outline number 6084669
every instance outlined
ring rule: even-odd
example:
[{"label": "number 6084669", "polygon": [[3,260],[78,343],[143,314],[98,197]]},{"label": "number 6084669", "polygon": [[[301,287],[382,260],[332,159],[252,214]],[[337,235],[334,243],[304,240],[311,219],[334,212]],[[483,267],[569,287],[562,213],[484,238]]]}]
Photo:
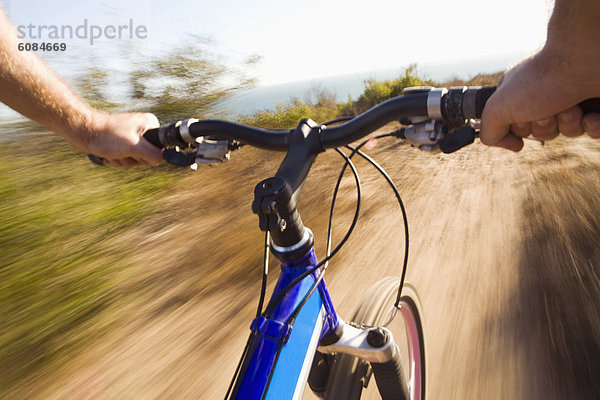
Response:
[{"label": "number 6084669", "polygon": [[66,43],[49,43],[45,42],[39,43],[34,42],[32,43],[18,43],[18,51],[56,51],[54,52],[62,51],[66,51],[67,46]]}]

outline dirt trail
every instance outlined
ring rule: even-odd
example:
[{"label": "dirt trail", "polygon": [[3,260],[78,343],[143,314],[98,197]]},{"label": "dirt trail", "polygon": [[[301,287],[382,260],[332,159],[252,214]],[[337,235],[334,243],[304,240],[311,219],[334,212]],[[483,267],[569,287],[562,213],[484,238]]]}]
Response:
[{"label": "dirt trail", "polygon": [[[562,140],[545,147],[531,141],[519,155],[476,144],[454,155],[427,155],[403,145],[382,143],[371,152],[397,182],[408,212],[411,244],[408,278],[418,289],[424,309],[429,368],[429,399],[501,399],[598,398],[600,394],[600,316],[599,305],[600,227],[600,144],[584,138],[568,142]],[[137,399],[222,398],[248,333],[258,296],[263,237],[250,210],[253,184],[275,171],[276,161],[255,162],[273,154],[243,149],[227,167],[209,168],[187,181],[190,187],[177,192],[164,214],[118,239],[135,243],[138,270],[124,272],[122,291],[132,299],[123,312],[122,323],[71,365],[34,397],[49,399]],[[368,165],[359,164],[364,192],[362,222],[345,250],[332,263],[326,277],[341,317],[349,315],[368,286],[385,276],[399,274],[403,251],[402,222],[393,198]],[[333,184],[320,188],[324,179],[333,179],[340,163],[328,154],[321,157],[312,172],[300,207],[305,223],[322,239],[325,233],[327,204]],[[350,178],[344,184],[347,190],[338,210],[337,241],[341,237],[352,212],[354,198]],[[318,244],[318,254],[323,254],[323,243]]]}]

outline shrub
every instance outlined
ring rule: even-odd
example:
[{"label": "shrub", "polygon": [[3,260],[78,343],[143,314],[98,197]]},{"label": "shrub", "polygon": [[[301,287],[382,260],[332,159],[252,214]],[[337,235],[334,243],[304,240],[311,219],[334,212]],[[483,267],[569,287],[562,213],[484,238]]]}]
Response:
[{"label": "shrub", "polygon": [[404,76],[391,80],[378,81],[371,79],[365,81],[365,89],[356,102],[349,103],[347,107],[341,107],[346,115],[357,115],[382,102],[391,98],[402,95],[403,90],[408,87],[415,86],[435,86],[434,82],[430,80],[423,80],[415,75],[416,66],[414,65],[407,68],[404,72]]},{"label": "shrub", "polygon": [[335,95],[328,91],[321,89],[311,91],[304,102],[298,98],[292,98],[288,104],[279,103],[274,111],[268,110],[259,111],[249,116],[245,116],[238,119],[242,123],[268,129],[290,129],[295,127],[302,118],[309,118],[320,123],[328,121],[337,117],[339,113],[338,105],[335,102]]}]

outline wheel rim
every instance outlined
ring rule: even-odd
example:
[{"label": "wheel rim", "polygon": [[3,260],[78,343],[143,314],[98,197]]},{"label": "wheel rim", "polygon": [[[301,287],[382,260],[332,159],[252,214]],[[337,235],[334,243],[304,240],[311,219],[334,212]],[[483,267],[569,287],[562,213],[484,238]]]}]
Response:
[{"label": "wheel rim", "polygon": [[404,321],[408,346],[408,365],[409,374],[408,381],[410,396],[412,400],[422,400],[422,364],[421,355],[422,351],[421,347],[418,322],[415,317],[416,307],[404,298],[401,300],[399,310]]}]

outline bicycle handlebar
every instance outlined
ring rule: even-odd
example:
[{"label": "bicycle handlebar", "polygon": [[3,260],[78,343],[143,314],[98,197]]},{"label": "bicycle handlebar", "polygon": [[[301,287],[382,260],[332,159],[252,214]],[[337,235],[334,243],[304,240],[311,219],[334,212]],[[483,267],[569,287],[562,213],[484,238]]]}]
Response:
[{"label": "bicycle handlebar", "polygon": [[[149,130],[144,134],[144,138],[157,147],[186,146],[194,139],[204,136],[214,136],[238,141],[268,150],[285,151],[289,148],[291,133],[295,130],[267,130],[222,120],[201,120],[191,124],[186,132],[181,129],[181,124],[176,123]],[[401,96],[385,101],[343,124],[329,128],[321,125],[321,145],[323,149],[338,147],[348,144],[365,136],[392,121],[404,117],[427,117],[427,93],[408,96]]]},{"label": "bicycle handlebar", "polygon": [[[406,95],[393,98],[377,105],[345,123],[332,127],[321,126],[320,145],[323,150],[345,145],[360,139],[392,121],[409,118],[442,120],[447,128],[454,130],[464,127],[469,119],[480,119],[486,103],[496,90],[496,86],[484,87],[465,87],[445,89],[421,88],[410,91]],[[190,144],[194,144],[198,137],[216,137],[239,141],[260,148],[277,151],[287,151],[290,145],[291,136],[294,130],[268,130],[222,120],[195,120],[184,123],[179,122],[149,130],[144,134],[144,138],[157,147],[162,148],[175,146],[186,147]],[[600,113],[600,98],[586,100],[579,104],[584,114],[595,112]],[[99,164],[104,164],[101,158],[90,155],[90,161]]]},{"label": "bicycle handlebar", "polygon": [[[473,116],[466,116],[466,118],[471,118],[480,119],[487,101],[494,93],[496,89],[496,86],[491,86],[487,87],[482,87],[476,92],[475,97],[475,108]],[[582,109],[582,114],[585,115],[591,113],[600,113],[600,98],[593,98],[591,99],[587,99],[577,105]]]},{"label": "bicycle handlebar", "polygon": [[195,122],[189,126],[188,131],[189,136],[187,141],[184,139],[179,124],[172,124],[149,130],[144,134],[144,138],[154,145],[160,148],[172,146],[187,146],[189,141],[194,140],[199,137],[208,136],[216,136],[233,140],[237,140],[250,145],[271,150],[284,151],[289,147],[289,134],[292,130],[270,130],[258,128],[223,120],[212,120],[208,119]]},{"label": "bicycle handlebar", "polygon": [[[486,103],[496,90],[495,86],[488,87],[459,87],[446,90],[430,90],[393,98],[379,104],[345,123],[332,127],[321,126],[320,144],[323,149],[334,148],[349,144],[362,138],[390,122],[404,118],[423,119],[442,119],[449,128],[455,129],[465,126],[468,119],[480,119]],[[177,123],[150,130],[144,134],[144,138],[157,147],[186,146],[197,138],[214,136],[237,141],[257,147],[278,151],[285,151],[289,148],[291,135],[294,130],[268,130],[222,120],[200,120],[189,125],[188,129],[183,129],[181,124]],[[600,98],[586,100],[579,104],[585,114],[593,112],[600,112]]]}]

